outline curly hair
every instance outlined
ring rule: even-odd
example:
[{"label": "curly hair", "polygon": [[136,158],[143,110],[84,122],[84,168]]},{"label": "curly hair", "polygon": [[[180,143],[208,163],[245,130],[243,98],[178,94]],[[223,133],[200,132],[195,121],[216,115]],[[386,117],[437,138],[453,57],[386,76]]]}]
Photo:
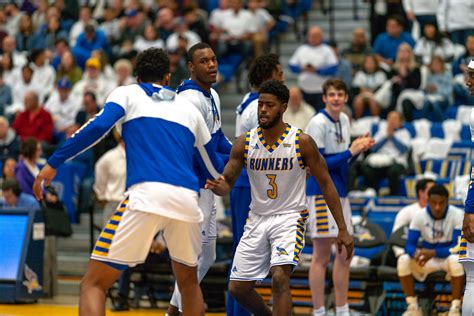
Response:
[{"label": "curly hair", "polygon": [[270,79],[274,71],[277,70],[277,65],[280,64],[278,55],[273,53],[265,54],[260,56],[256,58],[250,67],[248,74],[248,79],[251,86],[258,89],[265,81]]},{"label": "curly hair", "polygon": [[154,82],[163,80],[166,74],[170,73],[170,62],[168,57],[164,50],[152,47],[143,51],[137,56],[136,65],[136,74],[139,79],[143,82]]},{"label": "curly hair", "polygon": [[289,99],[289,89],[282,83],[276,80],[268,80],[263,83],[260,88],[259,92],[260,94],[264,94],[264,93],[273,95],[277,97],[277,99],[283,103],[288,103]]}]

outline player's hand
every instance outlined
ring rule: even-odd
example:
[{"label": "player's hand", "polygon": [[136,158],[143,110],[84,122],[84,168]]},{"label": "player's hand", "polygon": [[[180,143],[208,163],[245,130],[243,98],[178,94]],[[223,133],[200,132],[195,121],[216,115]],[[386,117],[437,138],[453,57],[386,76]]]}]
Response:
[{"label": "player's hand", "polygon": [[56,169],[52,168],[50,165],[46,164],[39,173],[35,179],[33,186],[33,190],[36,198],[38,200],[42,200],[43,198],[42,186],[49,186],[56,175]]},{"label": "player's hand", "polygon": [[152,243],[151,247],[150,252],[156,254],[160,254],[165,251],[167,247],[166,246],[163,242],[158,240],[154,240]]},{"label": "player's hand", "polygon": [[436,254],[434,249],[426,249],[422,248],[424,249],[418,249],[415,253],[415,261],[416,261],[418,265],[423,266],[432,258],[435,257]]},{"label": "player's hand", "polygon": [[464,215],[463,226],[462,228],[463,234],[466,240],[471,243],[474,243],[474,214],[465,213]]},{"label": "player's hand", "polygon": [[353,254],[354,246],[353,242],[353,238],[346,229],[339,229],[339,232],[336,240],[338,249],[338,253],[342,252],[343,245],[346,249],[347,256],[346,259],[348,261],[350,260]]},{"label": "player's hand", "polygon": [[205,189],[207,189],[211,190],[216,194],[222,196],[228,193],[229,189],[226,181],[223,175],[218,178],[213,180],[209,179],[206,180]]}]

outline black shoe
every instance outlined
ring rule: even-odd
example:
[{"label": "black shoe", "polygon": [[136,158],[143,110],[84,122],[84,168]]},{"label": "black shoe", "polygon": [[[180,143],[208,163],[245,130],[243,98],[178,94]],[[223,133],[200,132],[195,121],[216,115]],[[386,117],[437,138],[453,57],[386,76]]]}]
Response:
[{"label": "black shoe", "polygon": [[117,302],[114,303],[112,308],[111,310],[116,312],[123,311],[128,311],[130,308],[127,300],[123,299],[118,299]]}]

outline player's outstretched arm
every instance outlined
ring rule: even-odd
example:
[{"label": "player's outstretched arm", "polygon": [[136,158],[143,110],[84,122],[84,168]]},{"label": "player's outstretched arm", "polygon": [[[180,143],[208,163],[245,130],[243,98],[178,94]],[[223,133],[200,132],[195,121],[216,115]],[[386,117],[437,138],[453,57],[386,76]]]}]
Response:
[{"label": "player's outstretched arm", "polygon": [[216,194],[222,196],[228,194],[230,191],[241,172],[244,165],[245,139],[245,133],[237,139],[232,147],[229,160],[224,169],[223,175],[219,179],[213,180],[207,180],[205,188],[210,189]]},{"label": "player's outstretched arm", "polygon": [[321,155],[315,141],[308,135],[304,133],[301,133],[299,139],[300,149],[303,160],[306,166],[310,168],[311,175],[315,177],[323,193],[326,202],[334,218],[339,229],[338,244],[339,251],[342,251],[342,244],[346,247],[348,259],[352,256],[353,248],[353,240],[347,230],[347,227],[344,220],[340,198],[333,182],[329,174],[327,166],[324,159]]}]

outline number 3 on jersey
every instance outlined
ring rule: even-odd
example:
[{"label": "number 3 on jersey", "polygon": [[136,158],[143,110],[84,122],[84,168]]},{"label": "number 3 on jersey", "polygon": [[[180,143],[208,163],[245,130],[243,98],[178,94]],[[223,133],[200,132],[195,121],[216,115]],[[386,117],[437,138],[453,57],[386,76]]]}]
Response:
[{"label": "number 3 on jersey", "polygon": [[267,192],[267,196],[271,199],[276,199],[278,196],[278,188],[276,182],[275,183],[277,175],[273,174],[268,174],[265,176],[269,179],[269,183],[268,183],[271,187],[271,189],[268,189]]}]

